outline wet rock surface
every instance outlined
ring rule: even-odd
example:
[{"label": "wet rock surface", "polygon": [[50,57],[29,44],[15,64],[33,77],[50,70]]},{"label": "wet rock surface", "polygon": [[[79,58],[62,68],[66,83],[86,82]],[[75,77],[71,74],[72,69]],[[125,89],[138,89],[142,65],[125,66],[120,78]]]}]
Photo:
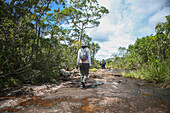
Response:
[{"label": "wet rock surface", "polygon": [[48,84],[37,86],[28,85],[8,91],[1,91],[0,104],[0,112],[5,113],[9,112],[9,113],[13,112],[22,113],[69,113],[67,112],[74,113],[85,113],[90,112],[99,113],[103,112],[104,113],[114,113],[112,112],[119,113],[168,113],[170,110],[170,88],[164,89],[160,88],[158,85],[151,83],[130,78],[125,78],[121,77],[120,70],[106,69],[100,69],[96,72],[90,72],[89,77],[86,83],[86,89],[80,89],[80,80],[79,76],[71,76],[69,80],[54,84]]}]

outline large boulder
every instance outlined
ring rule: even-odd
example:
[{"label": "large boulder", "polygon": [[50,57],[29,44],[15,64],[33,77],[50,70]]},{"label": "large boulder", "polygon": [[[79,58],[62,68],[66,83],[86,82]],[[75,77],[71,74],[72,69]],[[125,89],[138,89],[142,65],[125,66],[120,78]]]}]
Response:
[{"label": "large boulder", "polygon": [[66,69],[60,69],[60,76],[64,77],[68,77],[72,75],[71,74],[70,72],[65,70]]}]

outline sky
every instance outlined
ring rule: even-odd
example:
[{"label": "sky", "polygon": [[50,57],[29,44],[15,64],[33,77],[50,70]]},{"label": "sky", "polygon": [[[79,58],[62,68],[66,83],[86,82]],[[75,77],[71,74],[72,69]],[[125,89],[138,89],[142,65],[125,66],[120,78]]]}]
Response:
[{"label": "sky", "polygon": [[128,45],[133,44],[136,40],[137,38],[141,38],[146,36],[148,35],[155,34],[155,27],[158,22],[165,22],[166,20],[165,16],[170,15],[170,0],[98,0],[99,4],[99,5],[104,6],[109,10],[109,14],[105,15],[100,21],[100,25],[98,27],[91,29],[86,30],[86,33],[91,37],[93,42],[98,43],[101,48],[100,49],[97,53],[95,57],[97,60],[106,59],[111,57],[111,55],[118,53],[118,48],[120,47],[124,47],[128,48]]}]

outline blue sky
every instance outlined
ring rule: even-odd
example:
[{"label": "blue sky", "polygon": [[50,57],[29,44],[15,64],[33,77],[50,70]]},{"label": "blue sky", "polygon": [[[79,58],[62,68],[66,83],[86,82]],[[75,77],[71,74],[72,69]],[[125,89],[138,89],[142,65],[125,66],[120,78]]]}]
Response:
[{"label": "blue sky", "polygon": [[165,16],[169,15],[170,13],[170,0],[98,0],[99,4],[108,8],[110,12],[109,14],[104,16],[100,21],[101,22],[99,27],[87,30],[87,34],[91,37],[93,41],[99,43],[99,44],[101,48],[96,55],[96,59],[110,58],[113,53],[117,53],[120,46],[122,47],[126,47],[127,48],[129,44],[134,44],[134,43],[137,38],[141,38],[146,36],[148,35],[155,34],[155,27],[158,22],[165,22],[166,20]]}]

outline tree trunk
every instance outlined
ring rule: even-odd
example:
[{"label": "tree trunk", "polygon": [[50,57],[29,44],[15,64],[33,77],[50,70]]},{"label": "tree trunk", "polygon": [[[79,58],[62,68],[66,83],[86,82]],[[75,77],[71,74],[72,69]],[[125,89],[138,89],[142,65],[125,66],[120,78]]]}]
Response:
[{"label": "tree trunk", "polygon": [[35,40],[37,35],[37,31],[38,23],[36,21],[36,31],[34,40],[32,45],[32,49],[31,58],[30,57],[31,64],[33,62],[33,58],[35,45]]},{"label": "tree trunk", "polygon": [[[37,44],[36,48],[37,46],[36,51],[36,66],[37,64],[37,59],[39,48],[39,39],[38,39],[37,40]],[[39,26],[38,34],[38,38],[40,37],[40,32],[41,28]]]}]

